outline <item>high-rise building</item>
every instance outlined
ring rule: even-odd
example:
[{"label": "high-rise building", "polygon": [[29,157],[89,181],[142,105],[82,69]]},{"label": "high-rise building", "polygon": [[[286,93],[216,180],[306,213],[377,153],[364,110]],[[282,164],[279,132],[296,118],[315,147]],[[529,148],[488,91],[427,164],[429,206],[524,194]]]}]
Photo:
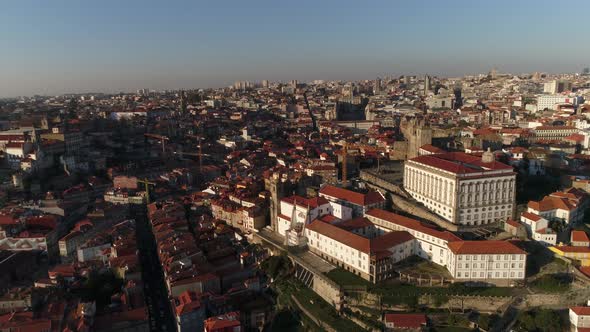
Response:
[{"label": "high-rise building", "polygon": [[268,88],[269,86],[269,81],[267,80],[263,80],[262,83],[261,82],[263,88]]},{"label": "high-rise building", "polygon": [[566,80],[552,80],[554,81],[546,82],[544,85],[544,93],[555,94],[560,93],[566,91],[571,91],[572,89],[572,83]]},{"label": "high-rise building", "polygon": [[429,75],[425,75],[424,82],[424,95],[427,95],[429,91],[430,91],[432,86],[431,85],[431,77]]},{"label": "high-rise building", "polygon": [[374,85],[373,93],[376,95],[381,93],[381,80],[380,78],[376,78]]}]

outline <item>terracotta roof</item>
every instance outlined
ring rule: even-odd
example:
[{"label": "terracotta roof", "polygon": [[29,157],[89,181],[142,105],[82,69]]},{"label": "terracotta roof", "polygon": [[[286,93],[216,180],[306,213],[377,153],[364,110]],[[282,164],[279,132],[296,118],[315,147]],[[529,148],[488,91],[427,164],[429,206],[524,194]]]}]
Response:
[{"label": "terracotta roof", "polygon": [[449,249],[455,254],[523,254],[527,253],[515,245],[509,242],[505,241],[489,240],[491,241],[455,241],[448,244]]},{"label": "terracotta roof", "polygon": [[369,227],[373,225],[374,224],[365,217],[358,217],[356,218],[351,219],[341,222],[335,223],[336,226],[347,230],[352,230],[360,228]]},{"label": "terracotta roof", "polygon": [[239,318],[240,317],[239,312],[231,312],[226,314],[214,317],[211,317],[205,320],[205,332],[218,331],[224,331],[229,328],[240,327],[241,325]]},{"label": "terracotta roof", "polygon": [[519,227],[522,225],[519,222],[514,220],[510,218],[509,217],[506,221],[507,224],[514,227]]},{"label": "terracotta roof", "polygon": [[295,201],[298,206],[304,207],[308,206],[312,208],[315,208],[322,205],[326,204],[330,203],[329,202],[326,198],[322,197],[306,198],[301,196],[295,195],[292,196],[283,198],[282,201],[284,201],[290,204],[294,204]]},{"label": "terracotta roof", "polygon": [[512,166],[511,166],[495,161],[488,163],[484,163],[480,157],[475,156],[459,152],[449,152],[449,153],[426,155],[410,159],[410,161],[422,164],[447,171],[452,173],[459,174],[477,173],[495,170],[513,170]]},{"label": "terracotta roof", "polygon": [[[307,226],[307,229],[317,232],[336,241],[360,251],[369,254],[378,254],[390,248],[405,242],[413,240],[414,238],[411,234],[405,231],[393,231],[371,239],[361,236],[342,228],[338,225],[330,224],[317,219]],[[359,223],[365,224],[370,223],[367,218],[357,218]],[[387,256],[391,253],[387,252]]]},{"label": "terracotta roof", "polygon": [[426,315],[422,314],[413,314],[398,313],[394,314],[385,314],[385,323],[393,323],[393,327],[396,328],[417,329],[427,324],[427,319]]},{"label": "terracotta roof", "polygon": [[573,306],[575,307],[570,307],[570,310],[577,314],[577,315],[590,316],[590,307],[582,306]]},{"label": "terracotta roof", "polygon": [[577,207],[571,203],[568,199],[551,196],[546,196],[540,201],[530,201],[527,205],[528,207],[537,211],[548,211],[558,209],[570,211],[575,209]]},{"label": "terracotta roof", "polygon": [[572,246],[558,246],[554,247],[554,248],[561,251],[565,253],[590,253],[590,247]]},{"label": "terracotta roof", "polygon": [[590,240],[588,236],[585,231],[579,230],[573,230],[571,233],[571,242],[590,242]]},{"label": "terracotta roof", "polygon": [[383,210],[379,209],[372,209],[365,214],[367,215],[390,222],[391,223],[410,229],[435,237],[447,241],[457,241],[462,239],[460,238],[450,232],[436,229],[432,227],[417,220],[413,219],[397,214]]},{"label": "terracotta roof", "polygon": [[329,223],[324,222],[316,219],[306,226],[307,229],[314,231],[355,249],[365,253],[370,253],[370,241],[369,239],[353,233]]},{"label": "terracotta roof", "polygon": [[543,218],[536,214],[528,212],[523,212],[521,216],[534,222],[536,222],[542,219],[544,219]]},{"label": "terracotta roof", "polygon": [[364,206],[370,205],[378,203],[385,201],[384,197],[379,193],[375,191],[371,191],[366,194],[364,194],[341,188],[330,185],[325,185],[320,189],[319,194],[324,195],[347,201],[357,205]]},{"label": "terracotta roof", "polygon": [[422,146],[421,145],[420,149],[433,153],[445,153],[446,151],[442,149],[437,147],[430,144],[427,144]]}]

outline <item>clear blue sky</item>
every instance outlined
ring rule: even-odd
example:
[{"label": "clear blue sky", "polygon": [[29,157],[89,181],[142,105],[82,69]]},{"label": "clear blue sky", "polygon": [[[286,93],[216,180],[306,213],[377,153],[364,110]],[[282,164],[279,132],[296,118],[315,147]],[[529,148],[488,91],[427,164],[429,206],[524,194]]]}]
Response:
[{"label": "clear blue sky", "polygon": [[371,79],[379,75],[412,73],[419,74],[427,73],[450,76],[487,71],[494,66],[501,72],[575,72],[590,64],[589,21],[590,1],[427,1],[423,0],[349,1],[281,1],[240,1],[108,0],[96,1],[74,0],[8,0],[0,2],[0,96],[97,91],[127,91],[139,88],[165,89],[226,86],[236,80],[253,80]]}]

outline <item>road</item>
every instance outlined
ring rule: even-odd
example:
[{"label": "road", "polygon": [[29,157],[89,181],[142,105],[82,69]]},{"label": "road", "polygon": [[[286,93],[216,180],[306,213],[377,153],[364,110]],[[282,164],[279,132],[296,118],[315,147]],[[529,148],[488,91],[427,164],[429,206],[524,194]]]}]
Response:
[{"label": "road", "polygon": [[140,261],[142,268],[142,277],[144,284],[144,292],[149,315],[151,331],[166,332],[171,332],[176,331],[175,319],[172,313],[170,303],[168,299],[167,290],[165,285],[163,271],[157,255],[156,244],[147,216],[147,212],[145,206],[133,206],[131,210],[131,217],[136,220],[136,234]]}]

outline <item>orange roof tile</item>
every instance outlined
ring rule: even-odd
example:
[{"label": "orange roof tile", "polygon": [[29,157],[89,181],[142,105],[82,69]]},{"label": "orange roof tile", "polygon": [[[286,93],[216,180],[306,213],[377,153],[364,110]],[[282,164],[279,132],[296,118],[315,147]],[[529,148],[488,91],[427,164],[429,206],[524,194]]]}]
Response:
[{"label": "orange roof tile", "polygon": [[449,249],[455,254],[461,254],[459,255],[468,254],[526,254],[526,252],[519,248],[515,245],[511,243],[506,241],[501,241],[491,240],[489,241],[455,241],[448,244]]}]

